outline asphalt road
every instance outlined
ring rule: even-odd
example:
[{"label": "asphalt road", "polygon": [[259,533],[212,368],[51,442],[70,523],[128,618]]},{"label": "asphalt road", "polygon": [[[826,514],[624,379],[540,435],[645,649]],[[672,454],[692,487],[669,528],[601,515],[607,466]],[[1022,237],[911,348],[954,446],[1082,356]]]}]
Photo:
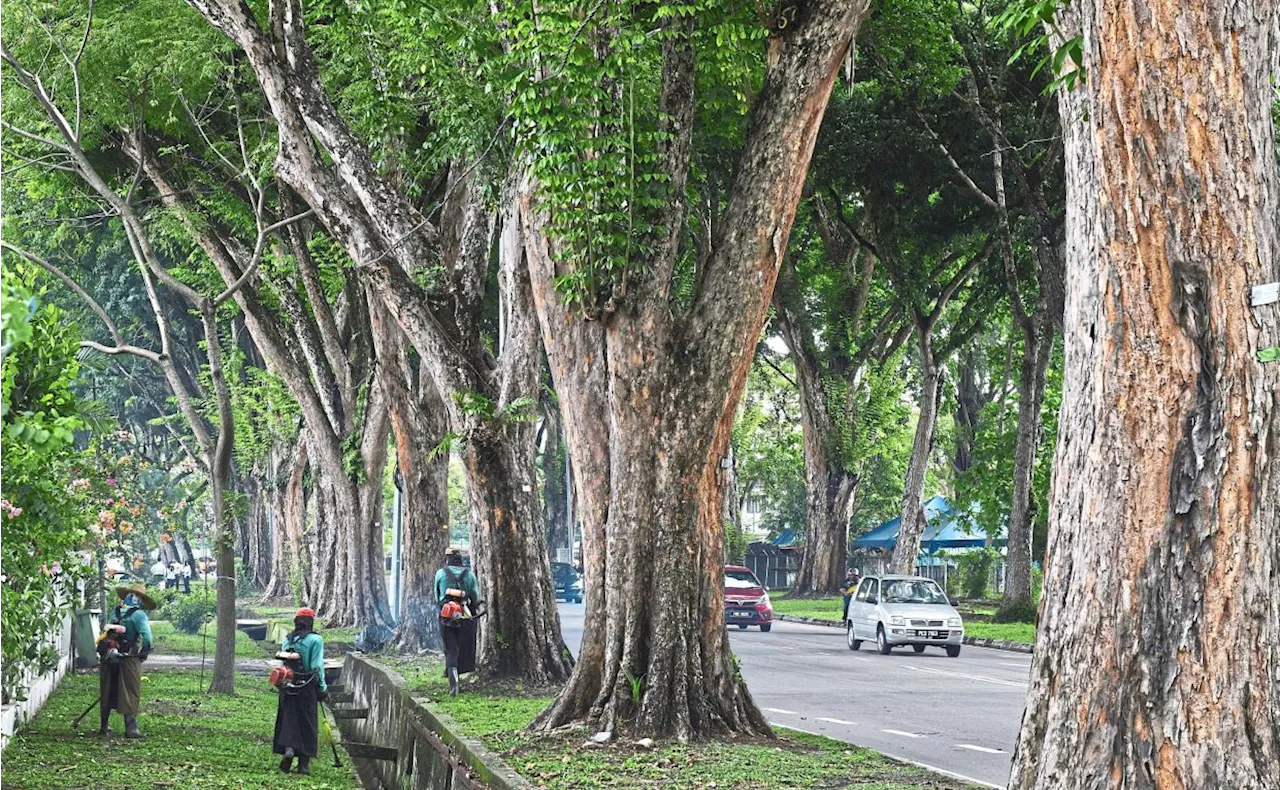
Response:
[{"label": "asphalt road", "polygon": [[[920,655],[902,647],[883,657],[868,643],[859,652],[848,651],[842,630],[776,621],[771,632],[730,630],[733,648],[753,696],[774,725],[814,733],[883,752],[971,782],[1003,788],[1008,778],[1012,750],[1023,713],[1031,656],[965,645],[959,658],[948,658],[940,648],[930,648]],[[567,645],[576,653],[581,642],[583,605],[559,604],[561,623]]]}]

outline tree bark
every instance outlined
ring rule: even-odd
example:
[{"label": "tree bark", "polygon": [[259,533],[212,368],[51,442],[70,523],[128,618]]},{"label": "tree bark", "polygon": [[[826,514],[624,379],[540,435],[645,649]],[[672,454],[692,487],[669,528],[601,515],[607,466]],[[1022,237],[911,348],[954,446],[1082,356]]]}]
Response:
[{"label": "tree bark", "polygon": [[387,393],[401,496],[401,605],[393,641],[395,648],[402,652],[440,651],[443,645],[433,575],[442,562],[450,540],[450,520],[447,497],[449,453],[440,447],[448,430],[447,411],[427,371],[415,368],[404,335],[381,305],[371,305],[374,341],[380,361],[377,371]]},{"label": "tree bark", "polygon": [[543,431],[545,439],[540,458],[543,482],[544,521],[546,526],[547,544],[550,557],[555,560],[558,549],[565,548],[573,549],[570,543],[571,530],[568,521],[568,511],[566,471],[567,456],[564,448],[563,429],[558,405],[549,398],[543,397]]},{"label": "tree bark", "polygon": [[1023,619],[1032,606],[1032,577],[1034,518],[1033,488],[1037,448],[1040,436],[1040,420],[1045,391],[1047,370],[1052,359],[1056,328],[1050,316],[1041,313],[1024,331],[1024,348],[1019,372],[1018,415],[1015,438],[1013,491],[1007,534],[1005,584],[998,620]]},{"label": "tree bark", "polygon": [[837,72],[866,4],[818,1],[807,5],[807,20],[770,41],[771,65],[757,100],[743,154],[688,312],[674,316],[668,291],[683,215],[692,130],[693,50],[679,30],[664,43],[659,105],[667,133],[659,154],[671,189],[646,280],[602,320],[585,320],[556,293],[555,280],[563,271],[530,184],[522,185],[521,205],[534,292],[556,391],[560,396],[583,530],[587,597],[582,647],[571,680],[532,726],[547,729],[584,718],[595,730],[692,739],[723,733],[769,733],[768,725],[735,670],[723,618],[723,538],[718,464],[727,451],[734,413],[767,311],[818,128]]},{"label": "tree bark", "polygon": [[1280,344],[1280,315],[1275,304],[1250,308],[1250,287],[1280,280],[1280,186],[1272,112],[1280,7],[1269,0],[1134,5],[1113,0],[1076,0],[1058,11],[1065,36],[1080,34],[1087,81],[1060,97],[1066,135],[1068,264],[1064,391],[1052,496],[1045,590],[1025,714],[1013,761],[1010,788],[1275,788],[1280,762],[1280,587],[1280,364],[1258,362],[1258,351]]},{"label": "tree bark", "polygon": [[923,496],[936,423],[939,389],[940,371],[935,358],[930,334],[925,330],[918,330],[920,345],[922,378],[919,399],[919,413],[905,483],[900,515],[899,533],[889,566],[893,573],[913,574],[923,533],[927,525],[923,508]]},{"label": "tree bark", "polygon": [[958,475],[967,471],[972,467],[978,417],[984,405],[983,393],[978,385],[976,367],[972,353],[966,353],[960,363],[956,386],[955,439],[955,448],[953,462],[953,469]]},{"label": "tree bark", "polygon": [[[805,533],[800,555],[800,569],[791,590],[792,597],[827,597],[839,594],[845,579],[845,568],[849,562],[849,517],[858,479],[841,465],[840,453],[831,451],[838,432],[832,424],[832,417],[812,341],[798,337],[800,321],[794,321],[780,306],[780,314],[796,369],[796,383],[800,393],[800,427],[804,434],[805,498]],[[855,397],[851,395],[844,419],[856,423]],[[851,375],[846,381],[846,387],[857,388]]]}]

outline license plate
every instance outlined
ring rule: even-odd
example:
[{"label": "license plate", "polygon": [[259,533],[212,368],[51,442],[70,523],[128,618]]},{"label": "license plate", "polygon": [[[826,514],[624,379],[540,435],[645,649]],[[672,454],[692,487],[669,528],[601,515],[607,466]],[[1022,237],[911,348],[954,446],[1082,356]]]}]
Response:
[{"label": "license plate", "polygon": [[736,618],[750,618],[752,613],[746,612],[736,611],[730,613],[730,616]]},{"label": "license plate", "polygon": [[946,638],[946,632],[941,631],[917,630],[914,635],[921,638],[941,639]]}]

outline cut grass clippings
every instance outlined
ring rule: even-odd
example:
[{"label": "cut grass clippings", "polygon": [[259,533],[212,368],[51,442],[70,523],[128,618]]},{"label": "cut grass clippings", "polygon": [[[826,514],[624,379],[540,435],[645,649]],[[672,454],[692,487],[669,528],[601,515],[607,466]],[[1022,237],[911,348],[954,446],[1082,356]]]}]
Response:
[{"label": "cut grass clippings", "polygon": [[407,660],[379,659],[392,666],[405,678],[407,689],[427,697],[431,706],[451,717],[467,736],[480,738],[510,766],[536,787],[552,790],[575,790],[590,788],[730,788],[746,790],[800,790],[804,788],[847,788],[861,790],[952,790],[966,786],[913,766],[898,764],[873,751],[821,737],[778,728],[776,740],[755,739],[684,745],[661,741],[650,750],[626,740],[605,745],[587,744],[590,733],[580,726],[550,733],[529,733],[524,730],[554,697],[554,690],[525,688],[517,684],[469,683],[466,675],[459,697],[448,697],[440,660],[426,657]]},{"label": "cut grass clippings", "polygon": [[[344,754],[342,768],[334,768],[331,756],[321,755],[312,760],[312,776],[284,775],[278,769],[279,757],[271,752],[277,696],[262,676],[239,675],[236,696],[205,694],[196,672],[171,669],[149,671],[145,664],[139,727],[147,737],[141,740],[124,739],[121,716],[112,714],[113,736],[97,737],[98,713],[96,709],[83,719],[79,733],[72,730],[72,721],[98,696],[97,674],[69,674],[41,712],[5,749],[2,788],[17,790],[151,790],[155,788],[190,788],[262,790],[281,788],[351,790],[360,787]],[[322,729],[320,748],[327,750]]]},{"label": "cut grass clippings", "polygon": [[806,790],[810,788],[856,788],[860,790],[953,790],[968,786],[914,766],[894,762],[875,752],[818,736],[782,730],[776,740],[759,739],[688,744],[661,741],[652,750],[627,742],[603,745],[585,744],[587,733],[581,729],[547,735],[513,732],[491,736],[485,740],[515,770],[532,783],[548,790],[577,790],[589,788],[732,788],[736,790]]}]

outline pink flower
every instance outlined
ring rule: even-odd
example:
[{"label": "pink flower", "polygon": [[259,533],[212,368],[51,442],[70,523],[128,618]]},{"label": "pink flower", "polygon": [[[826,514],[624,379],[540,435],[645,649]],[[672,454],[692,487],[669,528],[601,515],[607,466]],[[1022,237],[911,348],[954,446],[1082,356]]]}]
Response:
[{"label": "pink flower", "polygon": [[106,483],[111,486],[113,486],[117,483],[113,477],[109,477],[108,479],[107,477]]},{"label": "pink flower", "polygon": [[110,498],[104,503],[108,506],[113,506],[115,502],[114,498]]},{"label": "pink flower", "polygon": [[55,574],[61,573],[63,569],[62,568],[60,561],[55,561],[51,568],[52,572]]}]

